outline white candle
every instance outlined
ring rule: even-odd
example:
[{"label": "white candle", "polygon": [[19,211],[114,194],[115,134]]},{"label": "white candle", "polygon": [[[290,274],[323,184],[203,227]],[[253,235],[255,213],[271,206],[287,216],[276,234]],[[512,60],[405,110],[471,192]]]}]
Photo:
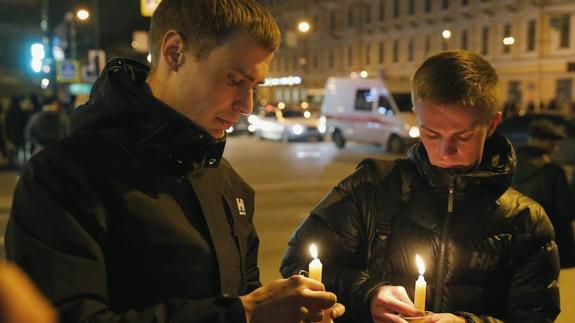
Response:
[{"label": "white candle", "polygon": [[320,282],[322,281],[322,269],[323,267],[321,262],[318,258],[318,252],[317,248],[315,244],[311,244],[309,248],[309,251],[313,259],[309,264],[308,273],[309,271],[309,278],[313,279]]},{"label": "white candle", "polygon": [[[321,282],[322,280],[322,270],[323,266],[321,262],[318,257],[318,250],[316,244],[310,244],[309,251],[313,259],[309,264],[308,268],[309,278]],[[332,322],[331,318],[327,310],[323,312],[323,318],[321,323],[328,323]]]},{"label": "white candle", "polygon": [[426,282],[423,276],[425,272],[425,265],[422,259],[419,255],[416,255],[416,262],[419,272],[419,276],[415,284],[414,303],[414,307],[419,310],[425,311],[426,293]]}]

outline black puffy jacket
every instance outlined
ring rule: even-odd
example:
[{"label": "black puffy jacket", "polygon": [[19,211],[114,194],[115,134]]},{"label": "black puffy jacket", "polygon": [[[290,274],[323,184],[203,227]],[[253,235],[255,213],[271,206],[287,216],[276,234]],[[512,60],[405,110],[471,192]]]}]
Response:
[{"label": "black puffy jacket", "polygon": [[543,150],[539,148],[530,146],[526,146],[517,148],[517,168],[513,180],[512,187],[533,199],[542,205],[549,217],[554,227],[556,235],[556,240],[559,250],[561,268],[575,267],[575,241],[572,223],[575,219],[575,196],[567,180],[566,174],[562,167],[552,161],[550,156]]},{"label": "black puffy jacket", "polygon": [[355,173],[342,181],[315,207],[311,214],[292,235],[280,269],[285,277],[308,265],[307,246],[313,242],[319,244],[320,258],[324,265],[324,283],[328,290],[336,292],[347,309],[344,319],[348,322],[371,322],[369,303],[378,287],[384,285],[403,285],[413,300],[414,285],[418,275],[414,257],[419,254],[427,265],[427,310],[457,313],[471,322],[551,322],[559,314],[559,292],[556,283],[559,271],[558,257],[551,224],[540,205],[509,187],[515,162],[513,149],[505,138],[495,134],[487,140],[481,165],[475,171],[463,174],[451,173],[431,166],[422,143],[416,144],[409,152],[409,159],[390,162],[369,160],[362,163]]},{"label": "black puffy jacket", "polygon": [[124,59],[115,59],[110,62],[93,88],[89,102],[76,110],[72,116],[72,135],[42,150],[31,158],[18,182],[6,235],[7,256],[23,268],[58,309],[62,322],[156,322],[201,322],[206,323],[245,322],[245,315],[239,296],[260,286],[257,262],[258,238],[252,223],[254,200],[254,192],[222,157],[225,140],[217,141],[184,117],[154,98],[145,82],[148,68],[142,64]]}]

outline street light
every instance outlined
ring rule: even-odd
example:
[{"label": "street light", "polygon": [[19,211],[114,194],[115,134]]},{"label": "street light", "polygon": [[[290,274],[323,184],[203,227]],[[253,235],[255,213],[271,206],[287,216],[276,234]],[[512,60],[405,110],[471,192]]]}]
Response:
[{"label": "street light", "polygon": [[79,9],[76,13],[76,16],[78,19],[83,21],[89,18],[90,14],[87,10],[83,9]]},{"label": "street light", "polygon": [[[70,59],[77,59],[77,38],[76,40],[77,35],[76,22],[74,18],[74,14],[71,12],[67,12],[64,19],[68,22],[69,30],[70,36],[69,34],[70,50]],[[89,18],[90,14],[86,9],[80,9],[76,11],[75,17],[79,20],[83,22]]]},{"label": "street light", "polygon": [[508,37],[503,38],[503,44],[507,46],[512,45],[513,45],[515,41],[514,37],[510,36],[506,36]]},{"label": "street light", "polygon": [[32,44],[30,49],[31,51],[31,55],[32,59],[30,64],[32,69],[35,73],[39,73],[42,69],[43,61],[46,55],[45,49],[43,44],[39,43],[36,43]]},{"label": "street light", "polygon": [[449,39],[451,36],[451,31],[447,29],[446,29],[442,31],[442,37],[445,39]]},{"label": "street light", "polygon": [[302,21],[298,23],[298,31],[303,33],[307,33],[310,29],[311,28],[310,24],[306,21]]}]

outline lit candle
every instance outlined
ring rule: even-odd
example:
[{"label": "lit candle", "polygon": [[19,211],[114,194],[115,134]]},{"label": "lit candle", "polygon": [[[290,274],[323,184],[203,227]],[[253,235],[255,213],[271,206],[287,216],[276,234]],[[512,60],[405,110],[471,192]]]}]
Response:
[{"label": "lit candle", "polygon": [[[310,244],[309,251],[313,259],[309,264],[308,269],[309,274],[309,278],[313,279],[320,282],[322,281],[322,270],[323,266],[321,262],[318,258],[318,250],[316,244]],[[327,310],[323,312],[323,316],[322,323],[327,323],[332,322],[331,318]]]},{"label": "lit candle", "polygon": [[426,293],[426,282],[424,278],[425,269],[425,265],[422,259],[419,255],[416,255],[416,262],[419,272],[419,276],[415,284],[414,305],[415,308],[422,311],[425,311]]},{"label": "lit candle", "polygon": [[308,273],[309,271],[309,278],[313,279],[320,282],[322,281],[322,268],[323,268],[322,264],[318,258],[318,252],[317,248],[315,244],[311,244],[309,248],[309,251],[313,259],[309,264]]}]

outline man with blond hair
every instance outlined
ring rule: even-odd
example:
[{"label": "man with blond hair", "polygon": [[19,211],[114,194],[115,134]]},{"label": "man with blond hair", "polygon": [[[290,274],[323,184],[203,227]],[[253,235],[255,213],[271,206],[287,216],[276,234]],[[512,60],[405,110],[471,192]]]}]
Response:
[{"label": "man with blond hair", "polygon": [[494,131],[502,118],[499,110],[499,82],[496,72],[487,61],[472,52],[453,50],[431,56],[422,63],[412,78],[412,99],[421,133],[420,141],[409,150],[408,158],[395,161],[366,160],[361,163],[355,172],[337,185],[311,212],[290,239],[281,267],[282,274],[287,277],[306,265],[305,249],[310,242],[321,244],[323,252],[324,279],[327,289],[337,293],[348,310],[344,318],[347,322],[406,322],[405,317],[423,316],[421,309],[413,308],[414,286],[419,274],[415,262],[416,255],[420,255],[426,266],[424,276],[427,281],[426,309],[435,312],[420,321],[445,323],[470,322],[552,322],[559,313],[559,292],[556,282],[559,271],[557,250],[552,226],[541,205],[510,188],[516,159],[513,148],[505,138]]}]

